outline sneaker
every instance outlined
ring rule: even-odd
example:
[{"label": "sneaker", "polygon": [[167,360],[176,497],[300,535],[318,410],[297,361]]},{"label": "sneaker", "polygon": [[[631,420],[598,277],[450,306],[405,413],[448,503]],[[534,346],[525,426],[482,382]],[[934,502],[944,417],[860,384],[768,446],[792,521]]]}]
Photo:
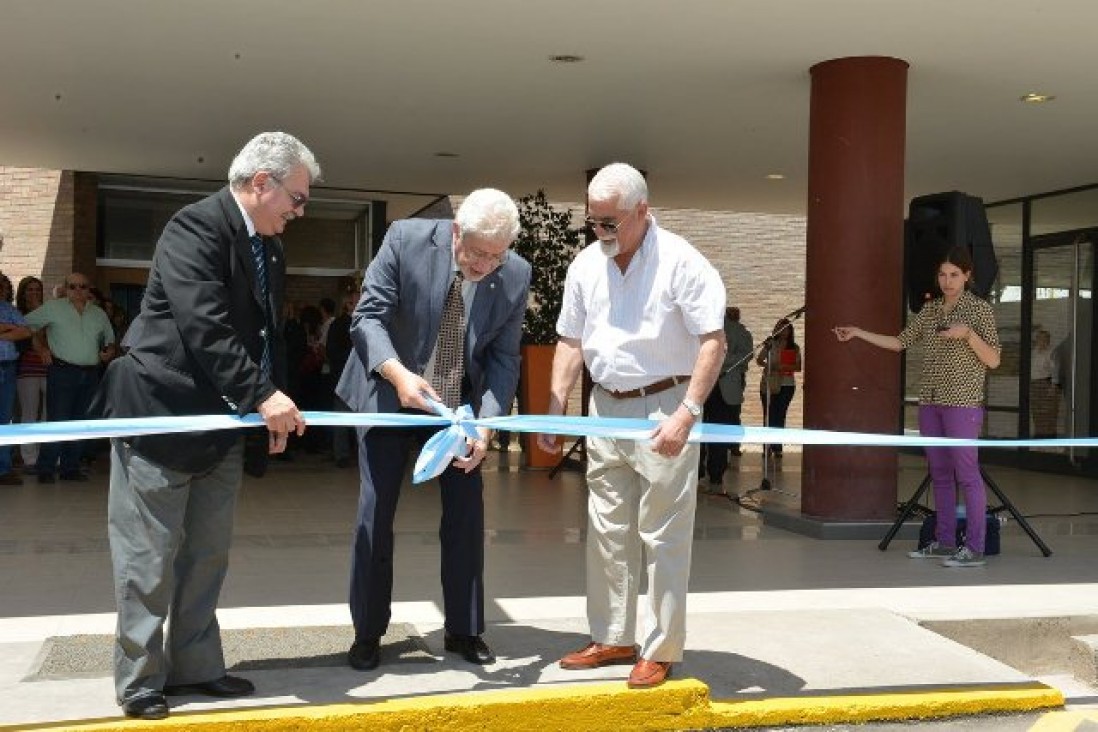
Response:
[{"label": "sneaker", "polygon": [[984,554],[972,551],[969,547],[962,547],[951,557],[943,561],[942,565],[946,567],[971,567],[984,566],[986,562]]},{"label": "sneaker", "polygon": [[945,547],[935,541],[919,549],[908,552],[909,558],[917,559],[926,558],[953,558],[957,553],[956,547]]}]

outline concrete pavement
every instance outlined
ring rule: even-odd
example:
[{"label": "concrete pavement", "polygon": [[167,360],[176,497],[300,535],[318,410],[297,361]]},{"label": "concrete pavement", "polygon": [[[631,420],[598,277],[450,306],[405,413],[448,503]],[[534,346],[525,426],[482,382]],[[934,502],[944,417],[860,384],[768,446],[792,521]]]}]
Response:
[{"label": "concrete pavement", "polygon": [[[406,487],[398,519],[397,582],[393,622],[407,625],[410,644],[386,647],[379,670],[359,674],[342,663],[339,638],[317,637],[315,648],[268,667],[253,657],[237,671],[257,683],[257,696],[232,702],[173,697],[171,719],[153,726],[269,729],[370,727],[380,729],[669,729],[849,722],[1054,707],[1064,703],[1061,689],[1040,683],[1053,668],[1018,670],[920,626],[923,621],[978,623],[993,618],[1055,618],[1090,615],[1098,605],[1092,558],[1098,547],[1094,518],[1085,516],[1033,519],[1055,554],[1045,559],[1015,526],[1004,526],[1004,554],[980,569],[952,570],[905,558],[911,541],[899,539],[883,554],[873,541],[817,541],[764,525],[757,515],[716,497],[699,501],[686,656],[672,682],[656,690],[626,690],[627,665],[582,672],[560,670],[556,659],[585,643],[582,547],[585,499],[581,476],[519,471],[506,460],[486,473],[488,640],[500,659],[481,669],[442,651],[437,539],[438,498],[432,487]],[[51,642],[69,649],[75,636],[109,636],[114,625],[105,537],[105,474],[89,484],[42,486],[30,483],[0,495],[0,724],[140,728],[119,716],[105,662],[36,678]],[[304,627],[331,634],[347,633],[346,588],[357,474],[304,456],[245,486],[238,514],[233,560],[219,615],[226,631],[278,628],[281,639]],[[1077,513],[1098,510],[1092,482],[997,470],[996,478],[1025,513]],[[758,484],[758,455],[747,455],[724,483],[729,492]],[[790,455],[774,483],[795,493],[800,479],[796,455]],[[922,462],[905,457],[906,471],[916,483]]]}]

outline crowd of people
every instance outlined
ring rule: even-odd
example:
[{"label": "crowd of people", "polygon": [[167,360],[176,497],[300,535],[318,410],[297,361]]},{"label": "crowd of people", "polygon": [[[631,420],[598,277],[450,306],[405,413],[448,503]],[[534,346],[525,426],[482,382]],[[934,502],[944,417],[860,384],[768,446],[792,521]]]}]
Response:
[{"label": "crowd of people", "polygon": [[[287,393],[301,409],[311,411],[345,411],[345,406],[335,393],[336,383],[352,350],[350,335],[351,316],[358,299],[357,293],[346,293],[338,304],[333,298],[323,297],[316,305],[286,300],[283,309],[282,328],[286,351]],[[329,453],[337,467],[346,468],[356,461],[352,450],[353,432],[350,428],[331,427],[310,430],[299,439],[294,438],[281,459],[292,460],[296,448],[312,454]]]},{"label": "crowd of people", "polygon": [[[25,277],[17,290],[0,274],[0,420],[10,420],[18,393],[20,420],[259,413],[265,428],[260,443],[231,430],[111,439],[108,527],[118,618],[114,656],[114,689],[125,716],[147,720],[168,717],[167,695],[235,697],[254,693],[252,682],[227,673],[215,611],[229,560],[234,508],[244,472],[262,474],[268,457],[330,448],[337,466],[358,462],[360,488],[351,553],[350,607],[355,633],[346,661],[356,671],[370,672],[385,660],[381,643],[391,620],[395,513],[408,461],[434,430],[384,427],[308,430],[301,411],[431,412],[430,399],[451,407],[468,403],[480,418],[509,414],[519,378],[519,346],[531,277],[531,266],[511,248],[520,230],[518,208],[508,194],[486,187],[467,195],[452,220],[397,220],[365,273],[361,292],[306,305],[285,299],[286,263],[279,234],[304,212],[321,167],[300,139],[271,131],[251,139],[232,160],[225,188],[176,212],[158,239],[142,306],[131,323],[77,271],[66,277],[60,296],[46,300],[42,281]],[[751,362],[761,370],[759,395],[768,427],[783,427],[803,360],[791,320],[782,318],[757,349],[715,268],[685,239],[661,227],[649,207],[647,181],[634,167],[618,162],[599,170],[588,186],[587,226],[596,238],[571,262],[565,282],[547,413],[565,414],[573,387],[585,368],[594,382],[587,407],[592,416],[655,420],[649,442],[593,437],[587,441],[588,526],[586,555],[588,643],[558,660],[561,668],[576,671],[629,663],[628,686],[643,689],[664,683],[683,656],[695,510],[700,476],[718,485],[740,445],[692,445],[687,436],[700,420],[739,425]],[[927,348],[919,423],[924,434],[976,436],[982,422],[983,374],[998,365],[999,346],[990,306],[966,290],[972,262],[952,251],[938,271],[943,297],[928,304],[898,336],[882,336],[851,325],[835,327],[836,338],[898,350],[922,342]],[[445,650],[479,666],[496,661],[485,635],[483,462],[493,434],[482,426],[438,479]],[[937,541],[912,556],[945,558],[951,567],[982,564],[982,535],[974,525],[961,548],[955,545],[955,473],[971,516],[982,515],[986,501],[973,450],[927,449],[939,512]],[[47,443],[19,451],[41,481],[83,480],[80,443]],[[17,481],[7,449],[0,451],[0,483]],[[554,435],[537,436],[542,450],[560,452]],[[781,445],[766,448],[780,459]]]},{"label": "crowd of people", "polygon": [[[88,416],[88,405],[106,364],[116,356],[127,325],[125,312],[91,285],[84,273],[72,272],[46,298],[43,280],[32,276],[22,278],[14,292],[10,278],[0,272],[0,423],[27,423],[83,419]],[[0,485],[21,485],[24,479],[16,468],[35,473],[40,483],[88,480],[83,464],[94,458],[96,443],[68,442],[27,443],[16,449],[9,446],[0,447]]]}]

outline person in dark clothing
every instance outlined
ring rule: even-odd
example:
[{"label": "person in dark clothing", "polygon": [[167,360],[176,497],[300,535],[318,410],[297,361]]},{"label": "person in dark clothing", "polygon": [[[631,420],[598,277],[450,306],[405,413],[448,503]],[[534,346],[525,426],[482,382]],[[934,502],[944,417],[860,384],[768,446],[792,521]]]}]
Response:
[{"label": "person in dark clothing", "polygon": [[[344,297],[340,312],[329,325],[325,347],[326,357],[332,375],[338,375],[342,373],[353,347],[350,334],[351,315],[357,303],[357,296],[351,292]],[[353,428],[332,427],[331,434],[333,457],[338,468],[350,467],[352,461],[351,447],[353,442],[354,432]],[[344,402],[334,393],[335,385],[335,377],[328,383],[331,390],[332,405],[331,409],[338,411],[350,411]]]}]

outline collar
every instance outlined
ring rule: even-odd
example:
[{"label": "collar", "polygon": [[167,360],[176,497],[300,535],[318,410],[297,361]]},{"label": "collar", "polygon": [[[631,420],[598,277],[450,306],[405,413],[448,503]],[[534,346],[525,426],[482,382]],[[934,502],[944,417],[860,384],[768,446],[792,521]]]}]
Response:
[{"label": "collar", "polygon": [[237,196],[236,192],[230,188],[230,192],[243,218],[249,237],[250,238],[256,234],[255,226],[252,220]]}]

